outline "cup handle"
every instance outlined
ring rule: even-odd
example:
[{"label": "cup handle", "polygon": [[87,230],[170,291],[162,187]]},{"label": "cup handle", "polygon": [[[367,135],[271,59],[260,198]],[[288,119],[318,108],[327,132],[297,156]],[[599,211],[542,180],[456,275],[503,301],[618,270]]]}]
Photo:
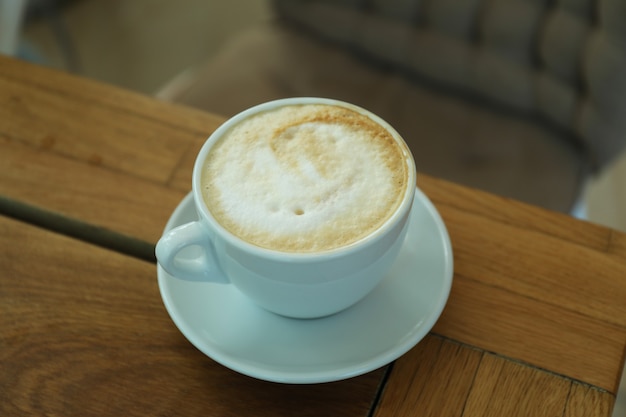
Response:
[{"label": "cup handle", "polygon": [[[188,281],[228,283],[230,282],[218,264],[214,246],[204,225],[198,220],[175,228],[164,234],[157,243],[155,253],[159,264],[171,275],[177,278]],[[183,258],[179,255],[182,250],[192,246],[199,246],[202,250],[198,257]]]}]

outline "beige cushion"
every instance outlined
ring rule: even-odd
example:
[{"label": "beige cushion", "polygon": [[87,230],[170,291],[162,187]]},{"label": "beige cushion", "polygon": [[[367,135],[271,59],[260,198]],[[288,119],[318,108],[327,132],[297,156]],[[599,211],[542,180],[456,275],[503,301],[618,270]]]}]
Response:
[{"label": "beige cushion", "polygon": [[[261,102],[291,96],[320,96],[341,99],[360,105],[380,115],[399,131],[412,149],[419,171],[568,213],[578,196],[588,168],[579,150],[564,140],[556,131],[533,119],[498,110],[488,105],[480,105],[461,97],[424,86],[385,66],[379,66],[346,53],[344,49],[336,45],[318,41],[296,30],[276,24],[267,24],[243,34],[225,46],[221,53],[203,66],[176,81],[166,89],[166,98],[228,116]],[[546,86],[562,94],[550,94],[548,100],[568,101],[567,93],[552,85],[547,79]]]}]

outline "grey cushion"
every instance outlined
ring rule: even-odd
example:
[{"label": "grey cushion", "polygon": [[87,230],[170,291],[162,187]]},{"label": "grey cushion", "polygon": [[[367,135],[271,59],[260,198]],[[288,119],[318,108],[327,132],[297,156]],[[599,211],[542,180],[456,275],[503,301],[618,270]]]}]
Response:
[{"label": "grey cushion", "polygon": [[408,72],[523,112],[539,115],[570,133],[568,139],[580,142],[586,147],[588,161],[597,171],[613,160],[626,143],[626,81],[626,3],[622,0],[558,0],[554,2],[519,0],[438,0],[434,1],[414,0],[276,0],[277,10],[286,21],[294,22],[318,36]]},{"label": "grey cushion", "polygon": [[453,94],[442,94],[440,90],[421,85],[390,69],[378,67],[346,53],[341,47],[317,41],[295,30],[280,25],[268,24],[245,33],[235,39],[207,64],[196,71],[183,83],[178,84],[169,98],[184,103],[228,116],[261,102],[289,96],[320,96],[341,99],[360,105],[380,115],[399,131],[412,149],[419,171],[553,209],[568,212],[574,204],[587,171],[587,166],[577,147],[571,146],[551,129],[539,123],[529,123],[528,118],[504,111],[496,111],[492,106],[481,106]]}]

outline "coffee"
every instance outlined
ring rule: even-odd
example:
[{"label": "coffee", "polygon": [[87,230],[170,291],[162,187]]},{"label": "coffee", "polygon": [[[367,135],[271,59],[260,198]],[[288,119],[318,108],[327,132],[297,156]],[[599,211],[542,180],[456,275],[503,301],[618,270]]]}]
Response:
[{"label": "coffee", "polygon": [[367,116],[348,108],[324,104],[299,104],[280,107],[248,117],[229,129],[211,149],[202,166],[201,185],[204,201],[212,215],[224,228],[245,241],[261,247],[284,252],[315,252],[331,250],[356,242],[373,233],[393,215],[403,199],[408,187],[409,169],[406,146],[398,141],[387,129]]}]

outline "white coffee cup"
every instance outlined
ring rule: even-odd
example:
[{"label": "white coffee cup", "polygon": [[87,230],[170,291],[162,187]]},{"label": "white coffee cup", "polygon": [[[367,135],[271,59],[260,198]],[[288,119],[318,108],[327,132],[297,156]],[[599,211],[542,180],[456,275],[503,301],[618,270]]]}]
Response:
[{"label": "white coffee cup", "polygon": [[[334,100],[318,98],[290,98],[265,103],[249,109],[229,119],[210,136],[198,154],[193,171],[192,190],[199,220],[178,227],[164,234],[156,246],[156,255],[159,263],[170,275],[183,280],[233,284],[259,306],[281,315],[297,318],[314,318],[330,315],[346,309],[363,298],[382,281],[397,255],[403,242],[415,191],[416,175],[414,162],[410,151],[398,133],[384,121],[375,115],[354,105]],[[207,157],[216,152],[217,144],[237,128],[253,118],[266,117],[277,119],[274,113],[292,111],[308,111],[310,105],[326,106],[334,111],[351,112],[384,130],[399,152],[404,178],[396,203],[383,220],[369,232],[350,243],[336,247],[288,250],[262,246],[219,222],[205,202]],[[197,257],[179,256],[182,250],[191,246],[201,247]],[[318,132],[324,122],[299,123]],[[230,164],[247,164],[235,156]],[[271,199],[272,187],[260,197]],[[330,230],[341,228],[343,221],[338,221]],[[309,169],[309,163],[305,161],[298,169]],[[367,166],[361,168],[359,172],[370,175]],[[248,178],[254,183],[258,175],[252,175]],[[269,125],[262,121],[260,131]],[[290,181],[291,175],[278,175]],[[338,133],[342,133],[345,126],[336,128]],[[299,207],[294,216],[303,214]],[[259,214],[261,226],[266,223]],[[273,236],[271,228],[266,234]],[[259,187],[267,184],[259,182]],[[249,208],[247,203],[241,207]],[[368,204],[363,204],[364,211]]]}]

